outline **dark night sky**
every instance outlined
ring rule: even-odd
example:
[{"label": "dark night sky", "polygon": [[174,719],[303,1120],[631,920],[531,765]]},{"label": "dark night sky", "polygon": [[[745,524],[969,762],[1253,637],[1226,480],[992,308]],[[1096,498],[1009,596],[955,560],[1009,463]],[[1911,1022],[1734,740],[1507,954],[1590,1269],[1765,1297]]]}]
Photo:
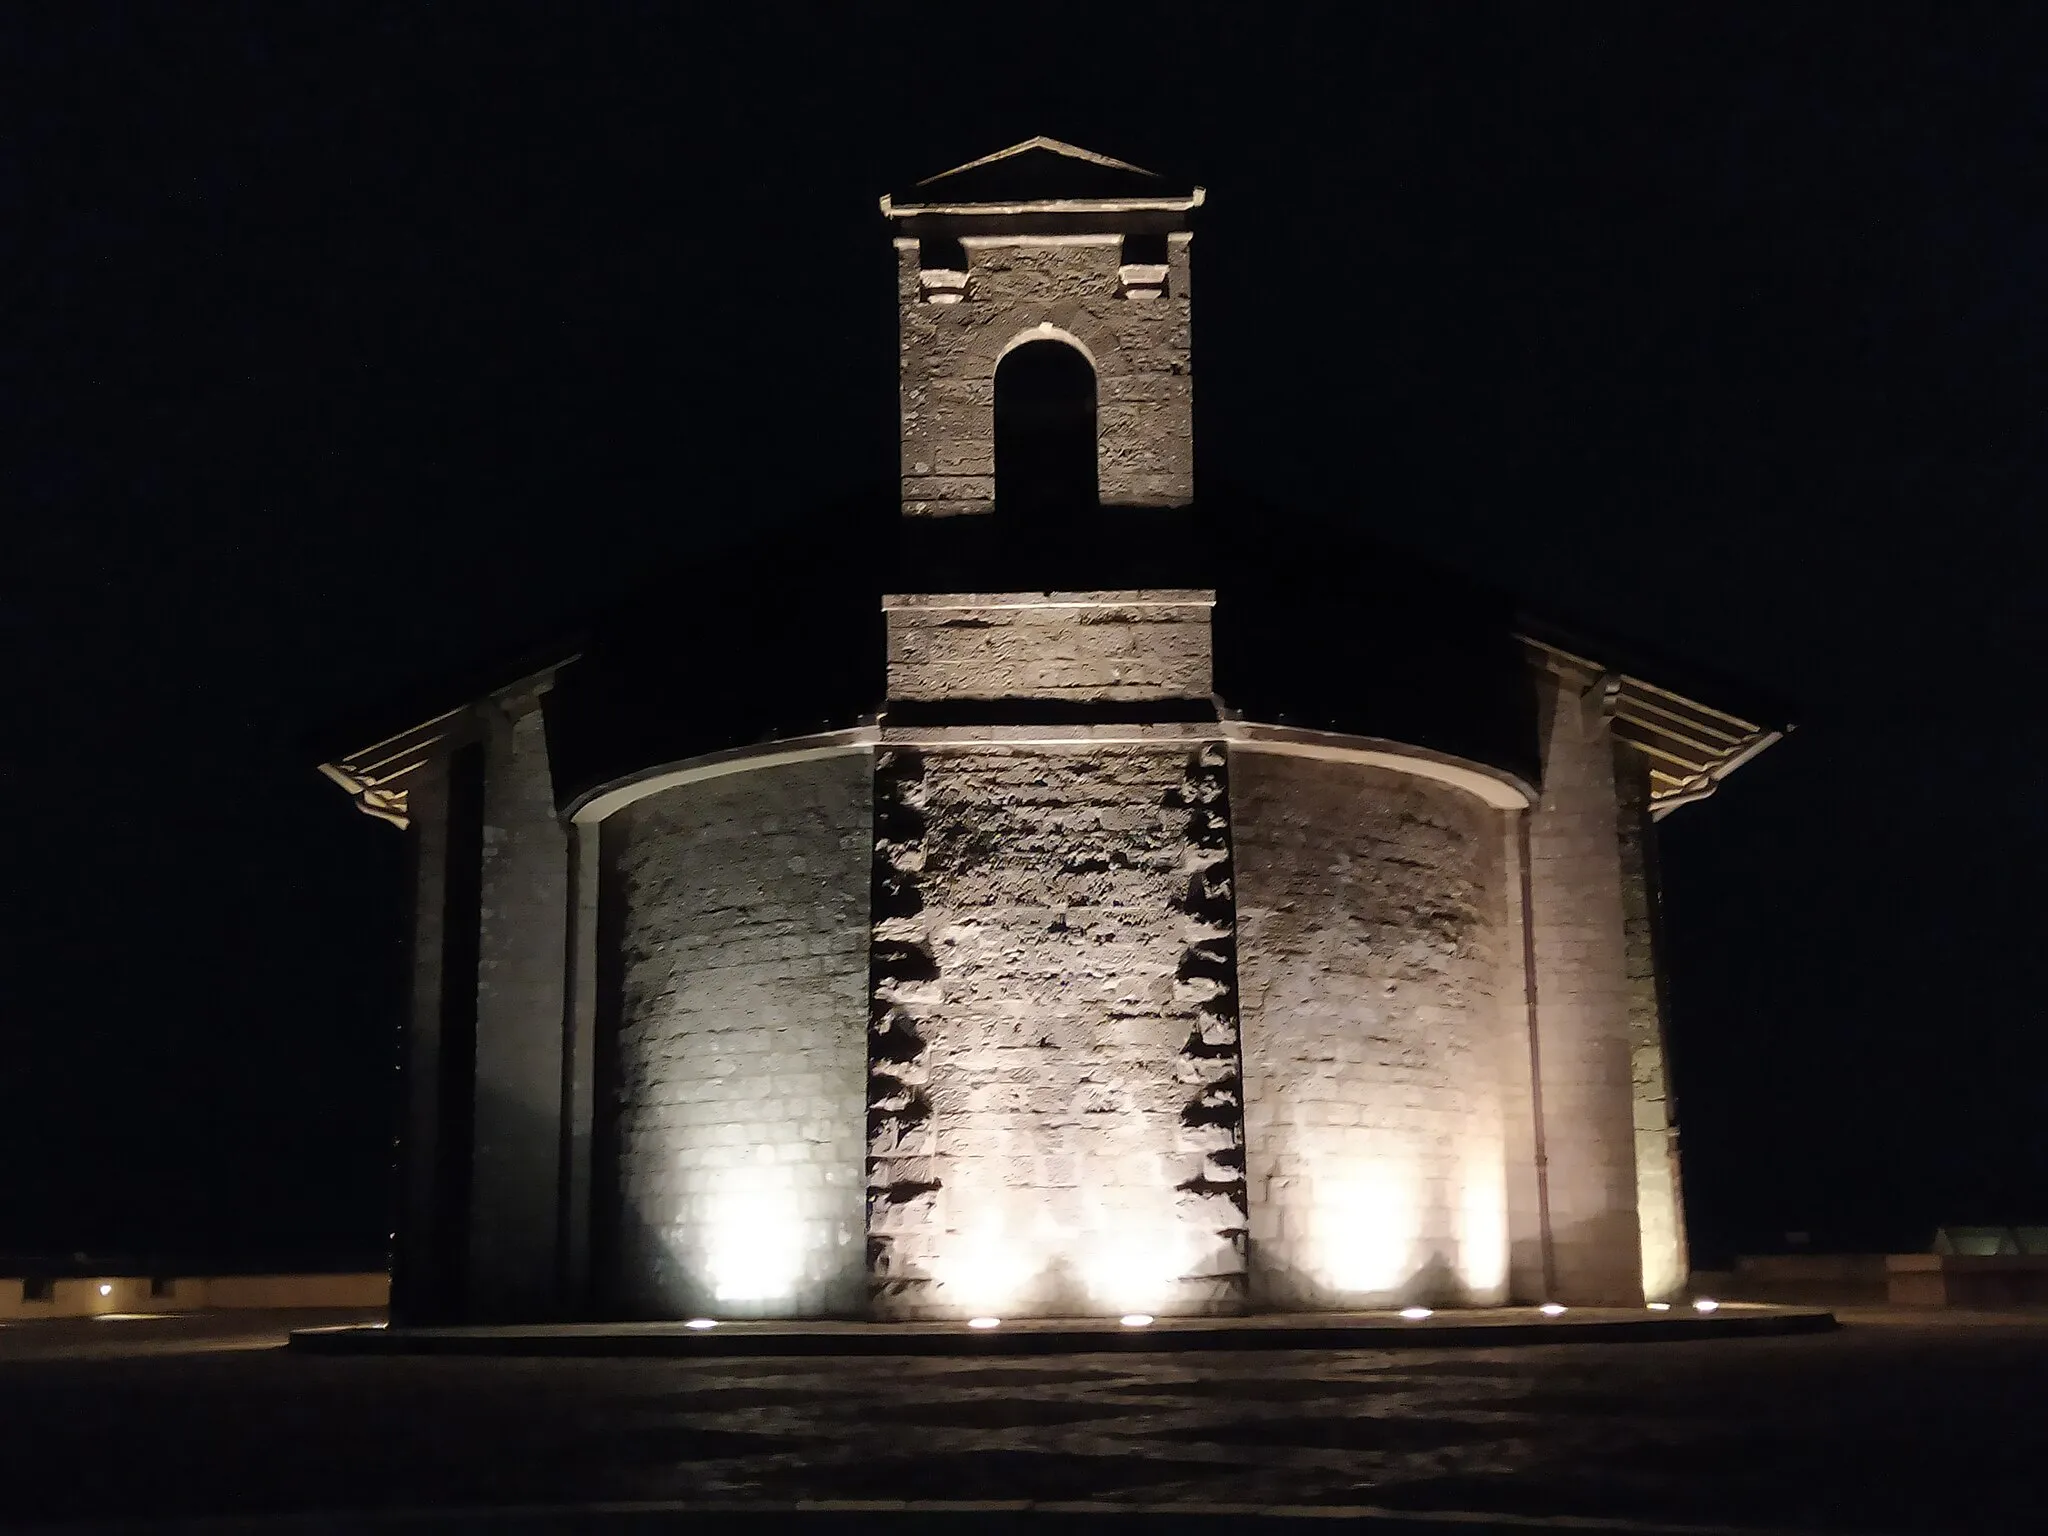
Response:
[{"label": "dark night sky", "polygon": [[64,6],[0,12],[0,384],[1,630],[11,655],[1,916],[0,1249],[377,1252],[401,945],[401,841],[314,774],[312,741],[331,723],[536,637],[666,561],[715,583],[721,542],[786,529],[893,470],[893,305],[881,190],[1040,131],[1195,178],[1211,190],[1195,248],[1202,467],[1791,698],[1801,730],[1664,829],[1680,1092],[1696,1244],[1711,1258],[1800,1227],[1842,1244],[1921,1243],[1938,1218],[2048,1218],[2042,660],[2048,58],[2019,5],[1405,6],[999,8],[1031,23],[982,35],[970,7],[640,6]]}]

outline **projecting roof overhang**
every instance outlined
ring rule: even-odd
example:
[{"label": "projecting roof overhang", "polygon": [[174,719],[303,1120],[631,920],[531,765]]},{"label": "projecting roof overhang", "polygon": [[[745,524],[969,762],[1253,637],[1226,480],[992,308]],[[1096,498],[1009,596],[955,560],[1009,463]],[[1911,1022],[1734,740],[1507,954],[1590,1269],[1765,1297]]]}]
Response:
[{"label": "projecting roof overhang", "polygon": [[493,690],[481,700],[441,713],[350,754],[318,764],[319,771],[347,791],[363,813],[403,829],[410,825],[408,795],[411,784],[433,759],[479,738],[478,704],[505,702],[545,691],[561,668],[578,658],[571,656]]},{"label": "projecting roof overhang", "polygon": [[1524,635],[1520,637],[1534,665],[1574,680],[1586,692],[1598,690],[1601,710],[1611,721],[1615,736],[1640,750],[1649,764],[1652,815],[1659,819],[1681,806],[1707,797],[1736,769],[1778,741],[1792,728],[1788,725],[1772,726],[1738,716],[1546,641]]}]

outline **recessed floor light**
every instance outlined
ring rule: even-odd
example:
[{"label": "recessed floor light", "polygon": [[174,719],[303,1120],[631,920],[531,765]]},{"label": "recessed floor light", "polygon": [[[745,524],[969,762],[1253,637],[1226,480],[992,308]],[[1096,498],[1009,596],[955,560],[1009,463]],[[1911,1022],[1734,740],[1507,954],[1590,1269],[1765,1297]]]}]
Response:
[{"label": "recessed floor light", "polygon": [[1539,1309],[1544,1315],[1552,1317],[1563,1315],[1568,1309],[1563,1305],[1553,1302],[1549,1302],[1542,1305]]},{"label": "recessed floor light", "polygon": [[1411,1306],[1401,1309],[1399,1315],[1403,1318],[1409,1320],[1423,1320],[1433,1316],[1432,1310],[1428,1308],[1419,1306]]},{"label": "recessed floor light", "polygon": [[708,1330],[717,1326],[717,1320],[709,1318],[699,1317],[688,1320],[685,1326],[694,1330]]},{"label": "recessed floor light", "polygon": [[1655,1311],[1666,1311],[1670,1310],[1670,1302],[1647,1302],[1648,1309]]},{"label": "recessed floor light", "polygon": [[1121,1316],[1120,1323],[1126,1327],[1145,1327],[1151,1325],[1154,1320],[1153,1314],[1133,1313]]},{"label": "recessed floor light", "polygon": [[968,1324],[970,1328],[986,1330],[1000,1327],[1001,1319],[993,1316],[980,1316],[969,1319]]},{"label": "recessed floor light", "polygon": [[1718,1301],[1710,1298],[1700,1298],[1693,1302],[1693,1309],[1703,1314],[1715,1312],[1720,1305]]}]

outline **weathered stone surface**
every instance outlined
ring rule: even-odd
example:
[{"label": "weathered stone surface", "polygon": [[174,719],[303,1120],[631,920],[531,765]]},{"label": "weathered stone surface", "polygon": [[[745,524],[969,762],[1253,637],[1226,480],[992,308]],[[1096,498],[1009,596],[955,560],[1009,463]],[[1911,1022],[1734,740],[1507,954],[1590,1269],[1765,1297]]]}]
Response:
[{"label": "weathered stone surface", "polygon": [[1238,872],[1253,1303],[1266,1306],[1327,1307],[1500,1300],[1505,1291],[1507,1247],[1500,1061],[1502,950],[1507,941],[1502,825],[1498,812],[1445,785],[1376,768],[1238,748],[1232,752],[1233,820]]},{"label": "weathered stone surface", "polygon": [[1212,689],[1210,610],[1214,595],[1203,591],[1105,593],[894,596],[887,599],[889,696],[894,700],[985,699],[1067,699],[1089,702],[1208,698]]},{"label": "weathered stone surface", "polygon": [[877,1310],[883,1316],[1211,1310],[1239,1304],[1244,1217],[1225,788],[1218,749],[1109,748],[1071,751],[990,748],[886,756],[878,805],[870,1101],[870,1227]]},{"label": "weathered stone surface", "polygon": [[1163,288],[1136,300],[1119,277],[1121,238],[1109,235],[1052,239],[969,237],[969,275],[964,301],[928,303],[919,282],[917,242],[898,240],[903,511],[914,516],[989,511],[995,498],[993,379],[1003,353],[1018,343],[1051,337],[1075,344],[1095,367],[1098,402],[1098,485],[1103,505],[1183,506],[1193,495],[1190,297],[1187,235],[1173,234]]},{"label": "weathered stone surface", "polygon": [[484,706],[485,778],[476,1011],[473,1162],[468,1289],[469,1316],[513,1320],[544,1318],[558,1313],[558,1184],[561,1133],[564,991],[568,880],[566,832],[556,816],[543,719],[537,697]]},{"label": "weathered stone surface", "polygon": [[1615,771],[1634,1114],[1638,1217],[1641,1235],[1645,1298],[1668,1301],[1684,1293],[1690,1268],[1683,1212],[1676,1107],[1668,1084],[1662,978],[1658,953],[1660,919],[1653,822],[1650,817],[1647,761],[1635,747],[1616,742]]},{"label": "weathered stone surface", "polygon": [[611,1289],[617,1302],[639,1313],[798,1316],[855,1313],[864,1299],[861,1182],[868,975],[871,758],[858,753],[728,774],[678,786],[630,806],[607,822],[605,843],[619,910],[618,1167],[623,1224]]},{"label": "weathered stone surface", "polygon": [[1544,764],[1542,800],[1530,813],[1531,912],[1541,1068],[1540,1096],[1556,1300],[1574,1304],[1634,1305],[1642,1302],[1643,1266],[1638,1222],[1630,995],[1626,963],[1620,846],[1611,731],[1582,679],[1541,674]]}]

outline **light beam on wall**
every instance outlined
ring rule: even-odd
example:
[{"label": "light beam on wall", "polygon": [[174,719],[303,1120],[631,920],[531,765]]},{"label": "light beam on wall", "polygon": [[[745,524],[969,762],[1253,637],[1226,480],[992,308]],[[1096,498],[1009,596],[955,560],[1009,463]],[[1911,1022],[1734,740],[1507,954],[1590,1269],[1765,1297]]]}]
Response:
[{"label": "light beam on wall", "polygon": [[767,1165],[728,1170],[710,1201],[704,1260],[714,1297],[720,1302],[757,1305],[786,1302],[794,1296],[803,1272],[805,1231],[792,1190],[775,1177],[788,1171]]},{"label": "light beam on wall", "polygon": [[1313,1210],[1320,1282],[1331,1291],[1347,1298],[1363,1299],[1398,1292],[1414,1275],[1420,1207],[1416,1182],[1407,1169],[1388,1159],[1321,1182]]},{"label": "light beam on wall", "polygon": [[1194,1256],[1190,1242],[1177,1224],[1127,1223],[1121,1228],[1100,1225],[1089,1249],[1081,1255],[1079,1268],[1091,1298],[1107,1313],[1135,1313],[1151,1311],[1170,1303],[1177,1282],[1191,1270]]},{"label": "light beam on wall", "polygon": [[1088,1296],[1106,1313],[1154,1313],[1174,1300],[1175,1285],[1194,1268],[1194,1243],[1171,1213],[1149,1219],[1141,1212],[1109,1210],[1094,1200],[1090,1203],[1090,1227],[1077,1258]]},{"label": "light beam on wall", "polygon": [[1492,1157],[1471,1159],[1463,1171],[1459,1205],[1458,1270],[1471,1302],[1496,1302],[1504,1298],[1508,1280],[1509,1251],[1504,1164],[1498,1148],[1489,1148]]}]

